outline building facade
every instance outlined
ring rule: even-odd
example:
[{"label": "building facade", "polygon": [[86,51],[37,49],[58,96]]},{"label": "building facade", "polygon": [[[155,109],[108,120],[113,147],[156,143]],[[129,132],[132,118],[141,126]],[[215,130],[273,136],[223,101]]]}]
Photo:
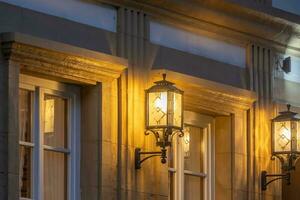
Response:
[{"label": "building facade", "polygon": [[[204,1],[188,0],[184,1],[166,0],[109,0],[0,0],[0,178],[0,199],[71,200],[143,200],[293,200],[297,200],[300,173],[298,168],[292,173],[292,184],[287,187],[284,181],[273,182],[265,192],[261,190],[261,171],[265,170],[269,173],[281,173],[280,161],[271,159],[271,129],[270,120],[285,108],[285,103],[290,103],[294,111],[300,111],[300,96],[298,90],[300,83],[300,3],[292,1],[287,6],[283,0],[210,0]],[[159,158],[154,157],[143,162],[141,169],[135,169],[135,149],[140,148],[144,151],[158,151],[153,135],[145,136],[145,91],[164,74],[184,92],[184,112],[183,119],[185,136],[172,138],[172,147],[167,149],[167,164],[162,164]],[[287,57],[291,57],[291,69],[287,74],[282,70],[283,60]]]}]

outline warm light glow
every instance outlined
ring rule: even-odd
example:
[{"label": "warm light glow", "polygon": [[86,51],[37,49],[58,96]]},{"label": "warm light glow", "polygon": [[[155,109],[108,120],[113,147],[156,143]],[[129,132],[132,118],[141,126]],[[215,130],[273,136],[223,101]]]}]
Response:
[{"label": "warm light glow", "polygon": [[182,95],[178,94],[179,93],[174,93],[174,108],[173,125],[179,127],[180,127],[182,122],[182,109],[181,111],[182,107]]},{"label": "warm light glow", "polygon": [[297,151],[300,152],[300,122],[297,122],[297,137],[296,135],[297,142],[297,146],[296,144],[297,148]]},{"label": "warm light glow", "polygon": [[161,92],[163,93],[158,93],[156,99],[154,101],[155,108],[157,112],[160,112],[167,113],[167,92]]},{"label": "warm light glow", "polygon": [[55,104],[55,100],[53,99],[45,99],[44,104],[44,110],[45,115],[44,124],[44,133],[53,133],[54,131],[54,120],[55,110],[54,108]]},{"label": "warm light glow", "polygon": [[184,132],[183,143],[184,156],[187,157],[191,156],[190,155],[190,131],[189,127],[185,127],[183,131]]},{"label": "warm light glow", "polygon": [[291,129],[291,122],[289,121],[285,121],[283,122],[276,122],[275,125],[275,151],[290,151],[291,149],[291,140],[292,136]]},{"label": "warm light glow", "polygon": [[146,129],[145,133],[148,135],[150,133],[154,133],[156,140],[158,146],[164,148],[171,145],[173,136],[176,134],[183,137],[183,122],[182,118],[183,104],[183,91],[175,87],[173,83],[166,80],[166,74],[163,74],[163,80],[154,82],[154,85],[145,91],[146,97]]},{"label": "warm light glow", "polygon": [[152,126],[166,125],[167,123],[167,92],[156,92],[154,93],[149,93],[149,125]]}]

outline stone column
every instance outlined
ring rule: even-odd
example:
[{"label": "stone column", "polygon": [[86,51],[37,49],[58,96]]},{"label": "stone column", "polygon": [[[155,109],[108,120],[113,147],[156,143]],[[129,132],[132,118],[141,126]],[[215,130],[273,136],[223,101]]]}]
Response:
[{"label": "stone column", "polygon": [[19,199],[19,149],[18,140],[19,136],[18,111],[18,100],[19,78],[19,67],[17,64],[10,60],[10,56],[5,52],[3,47],[7,45],[2,43],[0,47],[2,50],[0,54],[0,200],[10,200]]}]

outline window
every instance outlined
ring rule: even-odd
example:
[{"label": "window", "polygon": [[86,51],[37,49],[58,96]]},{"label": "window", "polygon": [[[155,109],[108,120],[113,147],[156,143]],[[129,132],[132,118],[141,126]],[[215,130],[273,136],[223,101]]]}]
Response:
[{"label": "window", "polygon": [[[213,118],[208,116],[201,115],[191,112],[185,112],[185,136],[173,141],[173,145],[169,152],[169,174],[170,200],[178,200],[182,199],[187,200],[212,200],[214,195],[213,192],[213,178],[212,173],[214,172],[214,168],[212,156],[213,145],[212,141],[213,133]],[[193,116],[189,115],[192,113]]]},{"label": "window", "polygon": [[243,68],[245,68],[246,64],[246,51],[245,47],[237,46],[239,45],[229,43],[202,35],[194,33],[175,27],[165,24],[160,23],[155,21],[150,21],[150,41],[155,44],[179,50],[185,52],[215,60]]},{"label": "window", "polygon": [[272,6],[279,9],[296,14],[296,15],[300,15],[300,4],[299,0],[288,0],[290,1],[282,0],[272,0]]},{"label": "window", "polygon": [[0,2],[4,2],[25,8],[48,14],[84,24],[98,28],[104,29],[112,32],[116,32],[116,28],[117,10],[111,6],[98,3],[92,3],[91,1],[73,0],[29,0],[31,1],[25,0],[0,0]]},{"label": "window", "polygon": [[79,115],[78,111],[79,89],[69,85],[64,85],[56,82],[39,79],[27,76],[21,76],[21,81],[19,93],[19,142],[20,146],[19,183],[20,195],[21,199],[65,200],[75,200],[78,198],[79,184],[79,153],[78,137]]}]

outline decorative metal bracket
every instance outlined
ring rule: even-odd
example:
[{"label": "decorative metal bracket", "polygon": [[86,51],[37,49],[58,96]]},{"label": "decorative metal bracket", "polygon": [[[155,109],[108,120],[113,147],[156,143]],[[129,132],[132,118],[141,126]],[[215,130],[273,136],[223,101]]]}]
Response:
[{"label": "decorative metal bracket", "polygon": [[[161,149],[161,151],[153,152],[142,152],[140,148],[136,148],[135,151],[135,169],[139,169],[141,168],[141,164],[148,159],[152,157],[159,156],[161,157],[161,163],[165,164],[166,162],[166,157],[167,159],[166,153],[166,149],[164,148]],[[150,155],[145,157],[146,158],[141,159],[141,155]]]},{"label": "decorative metal bracket", "polygon": [[[290,185],[291,183],[290,178],[291,176],[289,172],[284,174],[267,174],[267,172],[266,171],[262,171],[261,174],[261,187],[262,191],[265,191],[266,190],[268,185],[273,182],[279,180],[285,180],[287,181],[287,185]],[[268,181],[267,180],[268,177],[271,177],[272,179]]]},{"label": "decorative metal bracket", "polygon": [[285,157],[281,155],[272,155],[271,160],[275,160],[275,158],[278,158],[281,163],[282,167],[283,172],[284,171],[288,171],[295,170],[295,166],[300,157],[298,155],[294,154],[289,154],[285,156]]},{"label": "decorative metal bracket", "polygon": [[[146,136],[150,134],[151,132],[155,137],[156,141],[156,145],[161,147],[163,149],[168,146],[171,146],[174,135],[178,134],[179,137],[183,137],[184,136],[184,132],[181,130],[177,130],[173,131],[169,129],[165,129],[161,130],[162,132],[162,134],[159,133],[158,130],[154,130],[150,129],[149,130],[145,130],[145,134]],[[161,138],[160,136],[161,134]]]}]

